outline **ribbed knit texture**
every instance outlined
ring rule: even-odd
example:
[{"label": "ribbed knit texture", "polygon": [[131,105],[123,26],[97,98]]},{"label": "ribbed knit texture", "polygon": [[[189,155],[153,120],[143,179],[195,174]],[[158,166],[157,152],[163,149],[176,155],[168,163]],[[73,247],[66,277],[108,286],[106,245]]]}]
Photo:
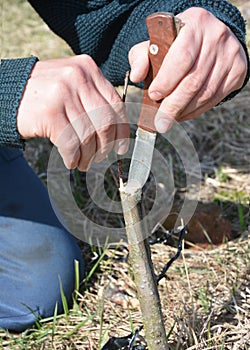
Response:
[{"label": "ribbed knit texture", "polygon": [[162,11],[171,12],[175,14],[182,12],[191,7],[203,7],[212,13],[230,27],[247,52],[245,41],[245,23],[238,9],[227,1],[221,0],[184,0],[180,1],[172,0],[109,0],[75,1],[66,0],[62,1],[50,0],[36,1],[38,0],[30,0],[30,2],[50,27],[54,31],[68,42],[76,54],[85,53],[91,55],[102,70],[107,79],[115,85],[119,85],[123,84],[125,73],[129,68],[128,57],[127,59],[129,49],[136,43],[148,39],[147,29],[145,23],[145,17],[153,12]]},{"label": "ribbed knit texture", "polygon": [[0,82],[1,86],[0,91],[0,145],[5,146],[9,146],[22,149],[24,146],[24,141],[20,137],[20,135],[17,130],[16,121],[17,112],[19,104],[21,98],[28,78],[31,70],[37,59],[36,57],[31,57],[29,58],[24,58],[12,60],[1,60],[0,65]]},{"label": "ribbed knit texture", "polygon": [[[218,1],[214,0],[193,0],[189,1],[185,0],[180,1],[172,0],[66,0],[31,0],[29,1],[51,29],[68,43],[76,54],[84,53],[92,56],[101,69],[108,80],[115,86],[123,84],[125,73],[129,70],[128,53],[129,49],[135,44],[148,39],[145,17],[153,12],[162,11],[173,12],[175,15],[191,7],[203,7],[212,13],[219,19],[228,25],[242,44],[248,56],[245,40],[245,23],[238,9],[228,2],[223,0]],[[13,95],[12,104],[16,106],[19,102],[18,97]],[[5,133],[5,129],[1,129],[0,134],[0,143]],[[15,108],[11,108],[11,118],[13,118]],[[230,98],[239,92],[237,91],[227,96]],[[248,73],[244,85],[246,84],[249,78],[249,68]],[[22,79],[23,85],[26,81]],[[13,125],[13,121],[9,124]]]}]

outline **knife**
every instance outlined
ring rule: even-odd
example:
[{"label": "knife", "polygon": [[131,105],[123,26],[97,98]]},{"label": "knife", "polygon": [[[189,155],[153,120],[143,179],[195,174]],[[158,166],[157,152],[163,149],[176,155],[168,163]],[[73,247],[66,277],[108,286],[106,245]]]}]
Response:
[{"label": "knife", "polygon": [[146,23],[148,30],[150,42],[149,47],[149,54],[150,66],[148,74],[144,82],[144,94],[139,119],[137,124],[138,128],[136,134],[135,143],[130,165],[128,179],[126,187],[139,188],[143,187],[147,180],[150,172],[157,133],[154,124],[154,118],[161,103],[161,101],[154,101],[149,98],[148,93],[148,88],[158,72],[163,61],[181,26],[181,21],[172,14],[163,12],[158,12],[153,14],[152,14],[146,18]]}]

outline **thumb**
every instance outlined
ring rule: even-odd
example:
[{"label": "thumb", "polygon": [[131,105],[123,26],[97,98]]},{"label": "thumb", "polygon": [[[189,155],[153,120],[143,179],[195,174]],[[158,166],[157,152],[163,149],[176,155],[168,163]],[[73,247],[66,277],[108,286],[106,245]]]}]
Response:
[{"label": "thumb", "polygon": [[131,68],[130,76],[130,80],[135,83],[139,82],[145,79],[147,75],[149,68],[149,61],[148,52],[149,42],[145,41],[135,45],[130,49],[128,57]]}]

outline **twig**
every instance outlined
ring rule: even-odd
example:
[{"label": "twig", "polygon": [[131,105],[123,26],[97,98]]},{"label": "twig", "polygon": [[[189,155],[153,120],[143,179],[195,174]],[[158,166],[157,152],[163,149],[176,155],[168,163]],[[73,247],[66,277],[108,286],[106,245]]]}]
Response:
[{"label": "twig", "polygon": [[122,98],[122,101],[125,102],[126,98],[128,85],[129,81],[129,76],[130,72],[128,71],[127,70],[124,81],[124,86]]},{"label": "twig", "polygon": [[174,261],[177,260],[181,253],[183,244],[183,241],[186,234],[186,230],[184,225],[180,232],[178,242],[177,251],[175,255],[170,259],[164,267],[162,271],[157,277],[157,283],[159,283],[159,282],[162,278],[166,277],[166,273]]},{"label": "twig", "polygon": [[[110,166],[109,169],[109,171],[114,181],[117,188],[119,188],[119,183],[113,169],[112,170],[112,166]],[[119,174],[118,177],[120,177]],[[119,160],[118,163],[119,165]]]}]

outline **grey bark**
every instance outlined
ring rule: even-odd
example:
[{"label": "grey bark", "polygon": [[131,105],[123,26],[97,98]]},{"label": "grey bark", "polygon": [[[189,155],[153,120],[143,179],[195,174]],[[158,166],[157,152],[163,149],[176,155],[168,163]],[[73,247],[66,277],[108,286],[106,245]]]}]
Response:
[{"label": "grey bark", "polygon": [[158,290],[149,246],[148,242],[145,238],[145,228],[140,217],[138,209],[138,204],[141,198],[141,188],[128,188],[121,183],[120,189],[120,193],[129,247],[129,261],[133,278],[137,289],[137,293],[141,311],[146,341],[149,350],[165,350],[169,349],[168,345],[161,306],[160,298]]}]

